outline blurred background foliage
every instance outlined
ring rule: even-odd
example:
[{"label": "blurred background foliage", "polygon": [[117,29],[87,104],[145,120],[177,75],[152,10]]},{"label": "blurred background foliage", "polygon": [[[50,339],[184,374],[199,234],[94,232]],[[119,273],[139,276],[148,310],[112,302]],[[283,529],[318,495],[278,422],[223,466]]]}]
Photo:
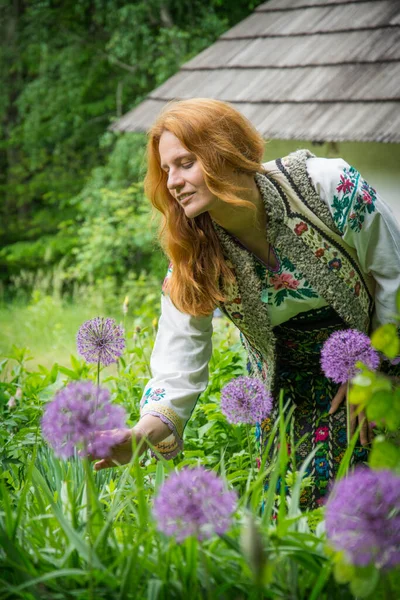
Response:
[{"label": "blurred background foliage", "polygon": [[3,301],[31,301],[33,290],[74,300],[78,290],[86,296],[93,290],[107,290],[106,297],[121,296],[138,286],[156,289],[163,277],[166,261],[157,247],[155,232],[157,224],[149,219],[149,206],[143,195],[142,180],[145,167],[144,157],[145,135],[118,135],[107,130],[112,122],[144,99],[147,94],[178,70],[179,66],[208,46],[227,29],[247,16],[260,1],[231,2],[226,0],[144,0],[127,2],[122,0],[1,0],[0,82],[0,284]]}]

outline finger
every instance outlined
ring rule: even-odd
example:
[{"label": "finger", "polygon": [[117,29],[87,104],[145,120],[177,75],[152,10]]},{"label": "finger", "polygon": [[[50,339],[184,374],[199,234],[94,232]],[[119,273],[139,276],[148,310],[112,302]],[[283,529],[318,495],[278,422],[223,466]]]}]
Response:
[{"label": "finger", "polygon": [[360,439],[361,445],[365,446],[369,444],[369,434],[368,429],[369,431],[368,424],[367,419],[366,419],[364,414],[360,412],[359,418],[359,422],[362,423],[360,433]]},{"label": "finger", "polygon": [[375,436],[374,430],[375,424],[376,423],[370,422],[368,423],[368,427],[369,439],[370,443],[372,443]]},{"label": "finger", "polygon": [[97,471],[102,470],[107,468],[111,468],[115,466],[115,464],[110,458],[106,458],[96,462],[94,465],[94,470]]},{"label": "finger", "polygon": [[351,437],[353,436],[357,428],[358,419],[357,417],[356,408],[354,405],[350,404],[350,431]]},{"label": "finger", "polygon": [[345,383],[340,386],[335,396],[332,400],[331,405],[331,407],[329,411],[329,414],[334,414],[339,407],[341,403],[345,400],[346,396],[347,387],[347,383]]}]

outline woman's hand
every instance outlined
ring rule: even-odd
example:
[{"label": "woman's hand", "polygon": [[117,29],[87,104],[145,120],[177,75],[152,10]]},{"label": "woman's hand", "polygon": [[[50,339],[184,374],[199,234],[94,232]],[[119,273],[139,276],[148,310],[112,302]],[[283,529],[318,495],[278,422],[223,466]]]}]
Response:
[{"label": "woman's hand", "polygon": [[[112,448],[110,456],[97,461],[94,465],[95,472],[96,471],[121,465],[128,463],[132,457],[132,451],[133,435],[136,439],[136,446],[140,445],[139,454],[143,453],[147,447],[145,442],[140,443],[144,436],[140,430],[130,429],[123,430],[119,429],[116,429],[111,432],[115,439],[115,444]],[[91,460],[96,460],[97,456],[90,456]],[[100,438],[104,434],[100,431],[98,434]],[[107,431],[107,438],[110,434],[110,431]]]},{"label": "woman's hand", "polygon": [[[364,410],[357,413],[358,407],[353,404],[349,404],[350,416],[350,428],[351,436],[353,436],[359,424],[361,424],[360,435],[360,441],[363,446],[369,445],[374,437],[371,424],[368,421]],[[328,414],[334,414],[342,403],[343,401],[347,401],[346,397],[348,384],[344,383],[339,388],[337,393],[331,403],[331,407]]]}]

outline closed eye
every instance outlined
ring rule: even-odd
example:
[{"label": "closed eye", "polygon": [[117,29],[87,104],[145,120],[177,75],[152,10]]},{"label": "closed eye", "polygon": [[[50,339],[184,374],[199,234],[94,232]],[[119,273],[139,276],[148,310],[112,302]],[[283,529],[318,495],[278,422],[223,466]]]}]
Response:
[{"label": "closed eye", "polygon": [[182,168],[186,169],[190,169],[193,166],[194,162],[192,162],[188,163],[182,164]]}]

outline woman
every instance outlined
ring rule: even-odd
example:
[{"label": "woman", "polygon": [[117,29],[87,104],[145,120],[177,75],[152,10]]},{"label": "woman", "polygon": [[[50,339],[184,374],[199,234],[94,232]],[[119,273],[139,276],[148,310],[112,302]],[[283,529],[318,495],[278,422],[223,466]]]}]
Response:
[{"label": "woman", "polygon": [[[296,454],[299,463],[317,443],[322,444],[309,470],[316,480],[310,497],[304,499],[309,507],[322,503],[329,479],[333,478],[346,446],[345,385],[339,387],[324,379],[319,364],[321,344],[334,330],[351,327],[367,332],[376,325],[390,321],[395,311],[395,294],[400,284],[399,230],[390,212],[356,170],[342,160],[316,158],[305,149],[262,166],[264,141],[248,120],[226,103],[202,98],[169,103],[150,130],[148,146],[148,170],[145,182],[146,195],[163,216],[162,243],[172,264],[163,287],[162,314],[152,358],[153,377],[142,396],[140,421],[110,458],[96,462],[96,470],[128,461],[131,455],[131,433],[138,443],[144,436],[167,458],[175,456],[182,446],[182,434],[200,393],[205,390],[211,353],[212,314],[217,305],[239,328],[249,361],[249,372],[276,393],[282,386],[295,405],[295,439],[308,435]],[[360,437],[361,445],[368,446],[372,433],[362,413],[352,420],[353,431],[357,420],[363,421]],[[264,438],[268,436],[270,420],[260,425]],[[366,451],[359,447],[357,459],[362,460]]]}]

